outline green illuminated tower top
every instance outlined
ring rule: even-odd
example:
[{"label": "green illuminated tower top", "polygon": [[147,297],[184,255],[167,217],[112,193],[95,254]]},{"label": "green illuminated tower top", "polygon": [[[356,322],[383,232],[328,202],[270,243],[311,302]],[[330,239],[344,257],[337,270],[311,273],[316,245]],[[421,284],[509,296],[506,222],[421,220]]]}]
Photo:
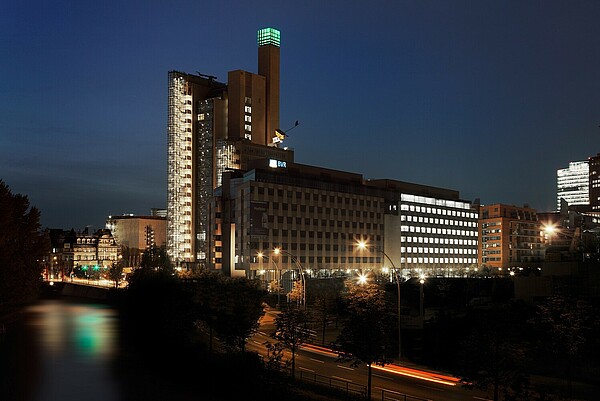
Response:
[{"label": "green illuminated tower top", "polygon": [[280,47],[280,31],[276,29],[272,28],[263,28],[258,31],[257,39],[259,47],[260,46],[268,45],[272,45]]}]

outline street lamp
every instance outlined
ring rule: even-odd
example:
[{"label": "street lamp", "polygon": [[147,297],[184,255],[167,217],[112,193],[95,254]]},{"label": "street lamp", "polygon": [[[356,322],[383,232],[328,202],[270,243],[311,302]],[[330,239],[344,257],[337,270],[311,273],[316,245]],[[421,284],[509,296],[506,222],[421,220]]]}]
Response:
[{"label": "street lamp", "polygon": [[553,224],[543,225],[543,231],[545,235],[545,239],[547,240],[549,245],[552,245],[552,238],[556,237],[561,240],[561,246],[565,238],[570,239],[569,252],[575,255],[579,249],[581,250],[582,256],[583,261],[585,261],[585,245],[582,239],[581,232],[581,228],[575,228],[573,235],[562,230]]},{"label": "street lamp", "polygon": [[266,259],[272,260],[275,266],[277,286],[276,291],[277,289],[277,303],[276,308],[279,309],[280,305],[281,275],[280,271],[276,262],[273,258],[273,260],[261,252],[258,252],[257,256],[259,257],[262,262],[263,257],[264,258],[268,258]]},{"label": "street lamp", "polygon": [[274,248],[275,255],[283,254],[289,256],[295,264],[299,271],[300,276],[302,285],[302,300],[303,308],[306,309],[306,282],[305,273],[303,268],[300,262],[296,256],[287,251],[283,250],[279,248]]},{"label": "street lamp", "polygon": [[394,263],[388,255],[382,249],[378,247],[373,245],[369,245],[363,240],[357,242],[357,246],[359,250],[365,250],[369,248],[372,248],[377,251],[382,253],[388,260],[391,263],[393,272],[397,283],[397,293],[398,333],[398,358],[400,362],[402,356],[401,347],[401,292],[400,294],[401,286],[401,281]]}]

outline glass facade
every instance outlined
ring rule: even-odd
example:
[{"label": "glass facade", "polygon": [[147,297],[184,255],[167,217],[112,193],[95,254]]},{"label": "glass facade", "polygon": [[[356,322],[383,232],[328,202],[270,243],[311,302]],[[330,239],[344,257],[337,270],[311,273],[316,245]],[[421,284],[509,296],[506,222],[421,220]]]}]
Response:
[{"label": "glass facade", "polygon": [[577,161],[575,162],[570,162],[568,168],[561,169],[557,170],[557,210],[560,211],[561,198],[563,199],[570,205],[589,205],[589,165],[588,161]]}]

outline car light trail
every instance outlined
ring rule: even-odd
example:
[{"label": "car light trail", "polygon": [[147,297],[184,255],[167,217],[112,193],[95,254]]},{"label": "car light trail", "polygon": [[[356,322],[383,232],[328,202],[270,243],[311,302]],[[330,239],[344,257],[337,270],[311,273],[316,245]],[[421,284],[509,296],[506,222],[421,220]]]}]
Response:
[{"label": "car light trail", "polygon": [[460,381],[460,379],[450,376],[433,373],[399,366],[395,365],[390,365],[382,366],[372,365],[372,368],[375,369],[401,375],[419,379],[437,383],[446,385],[451,386],[456,386]]}]

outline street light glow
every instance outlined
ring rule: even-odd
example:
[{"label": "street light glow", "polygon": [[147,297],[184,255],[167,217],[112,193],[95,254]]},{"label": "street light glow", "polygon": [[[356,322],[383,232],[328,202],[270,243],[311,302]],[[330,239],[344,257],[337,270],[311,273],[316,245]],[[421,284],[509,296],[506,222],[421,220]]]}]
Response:
[{"label": "street light glow", "polygon": [[543,231],[549,236],[553,235],[556,231],[557,233],[557,227],[553,224],[548,224],[543,227]]},{"label": "street light glow", "polygon": [[358,284],[362,285],[366,283],[368,278],[366,274],[360,273],[358,276]]}]

